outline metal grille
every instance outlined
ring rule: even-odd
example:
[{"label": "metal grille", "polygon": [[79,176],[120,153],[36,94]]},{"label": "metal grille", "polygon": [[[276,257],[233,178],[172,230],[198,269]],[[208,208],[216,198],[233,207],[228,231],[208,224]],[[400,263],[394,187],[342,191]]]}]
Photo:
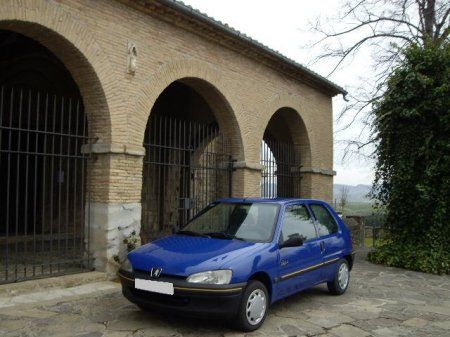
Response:
[{"label": "metal grille", "polygon": [[300,197],[300,177],[299,168],[300,166],[296,158],[295,148],[293,144],[285,143],[274,140],[264,140],[261,145],[261,164],[263,168],[261,176],[261,197],[267,198],[286,197]]},{"label": "metal grille", "polygon": [[160,115],[154,115],[146,132],[144,145],[146,149],[146,155],[144,159],[142,199],[142,229],[141,236],[144,241],[151,240],[182,226],[194,215],[209,203],[220,197],[229,197],[231,192],[231,157],[228,150],[229,145],[216,124],[206,125],[187,120],[182,120]]},{"label": "metal grille", "polygon": [[90,268],[89,255],[87,254],[89,241],[85,234],[89,232],[89,218],[85,218],[86,208],[89,203],[89,197],[86,191],[86,171],[87,157],[81,153],[81,146],[87,142],[87,123],[80,99],[56,96],[27,89],[0,87],[0,247],[1,251],[0,264],[0,283],[13,282],[28,279],[82,271]]}]

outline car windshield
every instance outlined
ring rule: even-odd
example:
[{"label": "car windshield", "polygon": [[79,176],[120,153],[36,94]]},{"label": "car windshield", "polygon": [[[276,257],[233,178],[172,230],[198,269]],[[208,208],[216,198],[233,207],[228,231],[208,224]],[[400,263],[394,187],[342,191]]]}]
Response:
[{"label": "car windshield", "polygon": [[235,239],[254,242],[267,242],[271,240],[273,234],[279,208],[279,205],[267,203],[216,203],[209,206],[205,209],[196,217],[192,220],[178,233],[181,234],[211,237],[226,239]]}]

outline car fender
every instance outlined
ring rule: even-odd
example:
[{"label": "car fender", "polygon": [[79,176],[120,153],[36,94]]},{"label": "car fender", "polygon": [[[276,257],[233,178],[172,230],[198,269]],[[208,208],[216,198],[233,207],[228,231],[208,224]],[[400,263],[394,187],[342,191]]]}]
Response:
[{"label": "car fender", "polygon": [[233,272],[231,283],[235,283],[248,282],[251,276],[257,273],[266,273],[273,283],[277,275],[278,248],[276,244],[268,243],[254,250],[249,254],[244,256],[242,255],[226,262],[221,267],[221,269],[231,269]]}]

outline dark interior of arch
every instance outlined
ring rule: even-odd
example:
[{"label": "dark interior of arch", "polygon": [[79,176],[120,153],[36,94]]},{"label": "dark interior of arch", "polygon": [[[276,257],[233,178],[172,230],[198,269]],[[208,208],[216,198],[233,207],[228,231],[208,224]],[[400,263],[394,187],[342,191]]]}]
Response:
[{"label": "dark interior of arch", "polygon": [[[33,252],[37,254],[47,249],[60,238],[71,238],[69,242],[75,242],[75,238],[84,234],[84,218],[86,163],[81,153],[81,147],[87,140],[87,123],[79,90],[71,75],[62,62],[45,47],[36,41],[16,32],[0,29],[0,199],[0,246],[6,243],[1,237],[8,235],[15,253],[35,244]],[[78,245],[82,245],[81,238]]]},{"label": "dark interior of arch", "polygon": [[213,124],[217,124],[214,115],[214,113],[206,101],[194,88],[179,81],[175,81],[166,88],[160,95],[154,105],[151,112],[151,117],[155,115],[171,117],[181,120],[191,121],[208,125]]},{"label": "dark interior of arch", "polygon": [[14,86],[26,89],[31,89],[43,91],[58,95],[70,96],[75,97],[80,96],[79,90],[70,73],[59,59],[44,46],[38,42],[19,33],[7,30],[0,30],[0,85],[12,87]]},{"label": "dark interior of arch", "polygon": [[229,159],[223,135],[220,131],[214,112],[202,95],[195,90],[195,86],[176,80],[163,91],[153,106],[145,134],[144,143],[146,154],[144,161],[142,197],[142,234],[144,242],[185,224],[189,218],[207,204],[222,196],[228,196],[225,191],[229,188],[227,171],[218,169],[224,166]]},{"label": "dark interior of arch", "polygon": [[292,121],[289,121],[287,115],[287,114],[292,111],[288,108],[282,108],[275,113],[270,120],[266,128],[264,135],[264,140],[271,141],[276,141],[280,142],[293,144],[293,141],[290,129],[293,126],[288,123],[292,123]]},{"label": "dark interior of arch", "polygon": [[299,191],[296,183],[295,168],[298,167],[298,157],[295,152],[293,137],[291,130],[296,127],[295,123],[290,116],[294,110],[287,108],[281,108],[271,118],[265,130],[261,147],[261,163],[266,169],[262,171],[261,184],[261,196],[270,198],[277,197],[294,197],[299,196]]}]

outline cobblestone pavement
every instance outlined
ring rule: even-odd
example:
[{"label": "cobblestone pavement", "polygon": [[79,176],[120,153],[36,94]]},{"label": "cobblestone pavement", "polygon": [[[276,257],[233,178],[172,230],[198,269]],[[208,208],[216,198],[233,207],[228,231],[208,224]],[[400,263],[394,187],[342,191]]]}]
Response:
[{"label": "cobblestone pavement", "polygon": [[210,320],[197,320],[152,314],[142,312],[123,298],[117,283],[103,281],[60,290],[55,290],[14,297],[0,303],[0,336],[74,336],[91,337],[112,336],[117,337],[136,336],[324,336],[350,337],[355,336],[450,336],[450,277],[430,275],[374,265],[361,259],[356,264],[351,274],[352,280],[347,293],[342,296],[329,295],[325,286],[319,286],[277,303],[271,307],[269,316],[261,329],[250,334],[244,334],[231,330],[230,323]]}]

